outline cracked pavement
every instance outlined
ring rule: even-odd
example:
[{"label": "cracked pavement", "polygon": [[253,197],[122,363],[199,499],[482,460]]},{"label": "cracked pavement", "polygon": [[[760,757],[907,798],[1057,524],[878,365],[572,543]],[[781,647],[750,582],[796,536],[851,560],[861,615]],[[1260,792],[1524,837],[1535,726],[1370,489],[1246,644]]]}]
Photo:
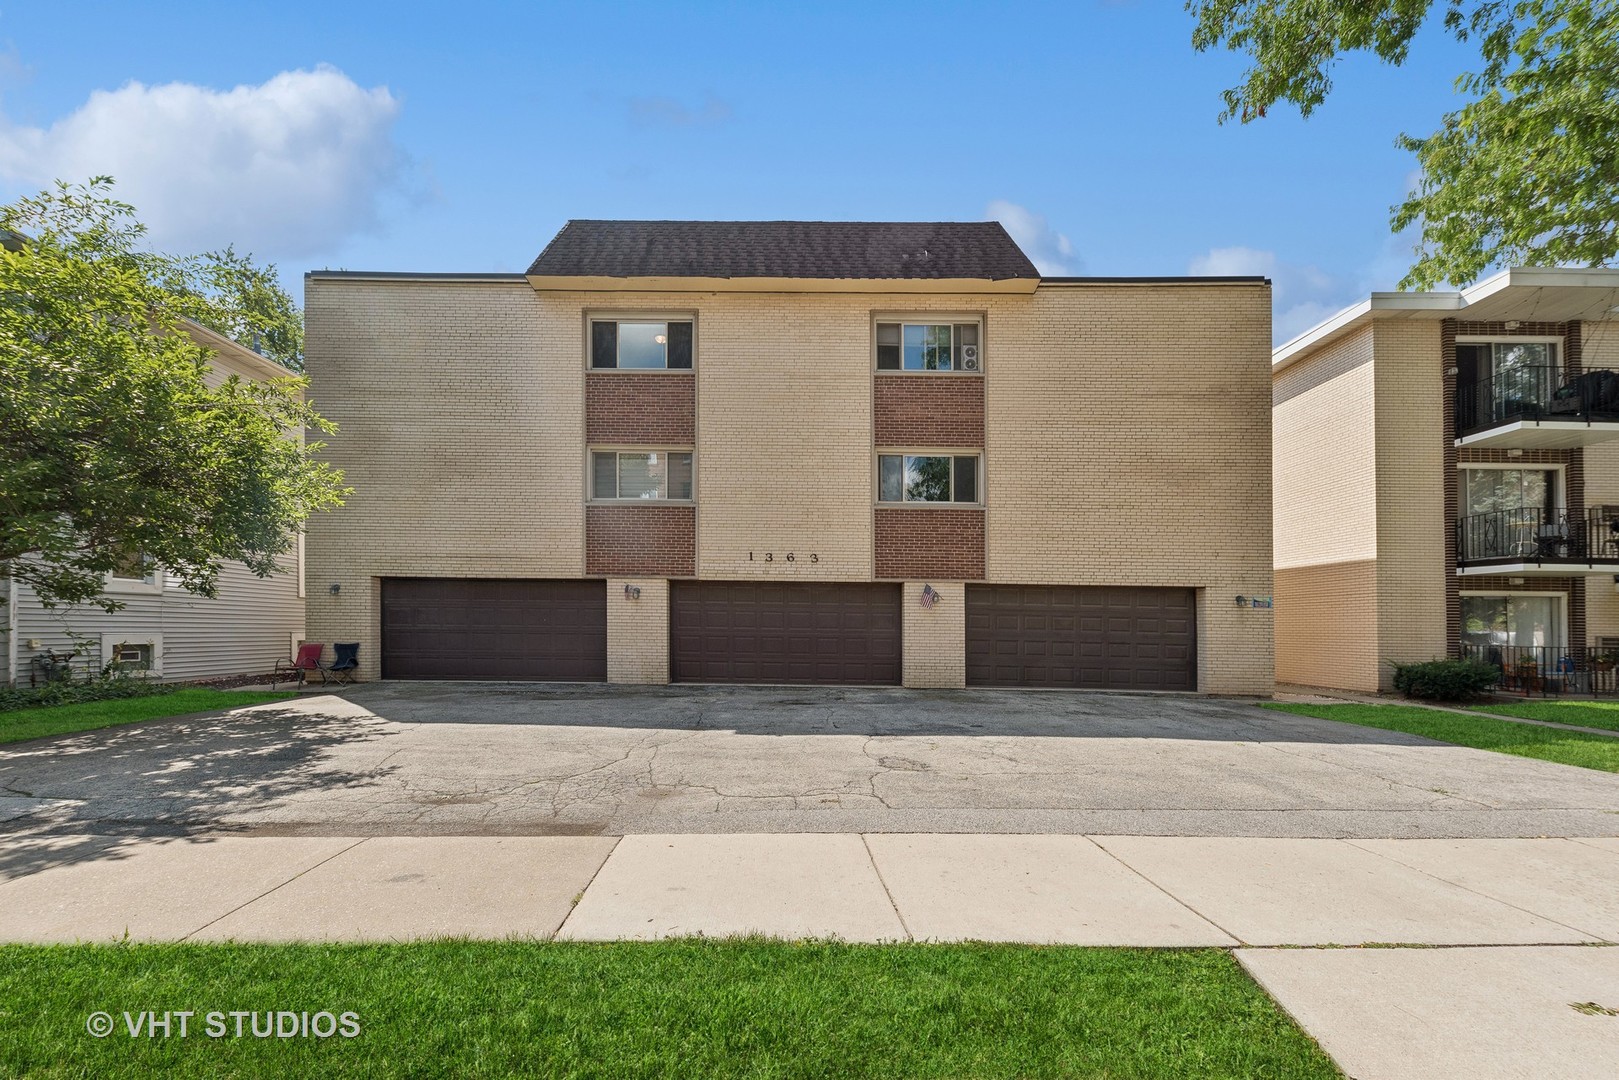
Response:
[{"label": "cracked pavement", "polygon": [[744,832],[984,832],[1210,836],[1435,837],[1619,836],[1619,776],[1441,744],[1406,735],[1262,710],[1249,702],[1190,697],[1018,692],[749,687],[644,687],[421,683],[376,683],[212,718],[162,721],[0,747],[0,837],[60,833],[156,835],[219,831],[267,835],[537,835]]}]

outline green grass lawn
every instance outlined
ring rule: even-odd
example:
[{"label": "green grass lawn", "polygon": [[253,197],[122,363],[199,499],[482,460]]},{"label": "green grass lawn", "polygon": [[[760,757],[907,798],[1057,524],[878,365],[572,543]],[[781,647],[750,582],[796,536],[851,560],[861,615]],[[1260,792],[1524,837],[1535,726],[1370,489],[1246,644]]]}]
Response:
[{"label": "green grass lawn", "polygon": [[1404,732],[1454,744],[1612,772],[1619,772],[1619,739],[1599,735],[1559,730],[1481,716],[1470,716],[1412,705],[1399,705],[1263,703],[1264,708],[1364,726]]},{"label": "green grass lawn", "polygon": [[[994,945],[874,945],[688,940],[653,943],[436,942],[388,945],[145,945],[0,947],[0,1075],[50,1077],[217,1076],[865,1077],[1328,1078],[1342,1075],[1224,951],[1099,949]],[[267,1038],[235,1037],[233,1011],[269,1011],[356,1013],[358,1036]],[[188,1037],[130,1037],[123,1012],[193,1010]],[[113,1015],[116,1030],[102,1039],[87,1034],[87,1017],[97,1010]],[[224,1013],[224,1037],[208,1037],[205,1017],[209,1011]]]},{"label": "green grass lawn", "polygon": [[0,712],[0,744],[206,711],[222,710],[283,700],[293,697],[291,693],[224,691],[205,688],[195,688],[144,697],[118,699]]},{"label": "green grass lawn", "polygon": [[1585,701],[1547,700],[1489,704],[1469,707],[1478,711],[1588,727],[1619,731],[1619,701]]}]

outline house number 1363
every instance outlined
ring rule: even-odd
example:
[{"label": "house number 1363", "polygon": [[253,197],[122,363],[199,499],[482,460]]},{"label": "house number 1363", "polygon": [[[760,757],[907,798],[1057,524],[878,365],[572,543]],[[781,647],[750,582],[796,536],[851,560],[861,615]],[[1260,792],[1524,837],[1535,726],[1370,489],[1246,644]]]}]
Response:
[{"label": "house number 1363", "polygon": [[[751,550],[748,554],[749,561],[760,561],[768,563],[775,562],[775,553],[771,552],[756,553]],[[782,561],[792,563],[798,561],[798,556],[793,551],[783,554]],[[810,564],[819,563],[818,554],[810,553],[805,557]]]}]

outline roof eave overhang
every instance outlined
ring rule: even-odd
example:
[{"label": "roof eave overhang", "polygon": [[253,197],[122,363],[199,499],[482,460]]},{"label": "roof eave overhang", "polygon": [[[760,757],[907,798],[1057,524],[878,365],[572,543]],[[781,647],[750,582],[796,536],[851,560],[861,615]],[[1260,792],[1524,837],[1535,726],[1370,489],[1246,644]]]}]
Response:
[{"label": "roof eave overhang", "polygon": [[1502,271],[1460,292],[1373,292],[1369,298],[1336,314],[1273,350],[1273,374],[1376,319],[1440,319],[1456,317],[1495,321],[1505,318],[1535,319],[1534,313],[1513,314],[1510,309],[1514,295],[1532,307],[1542,307],[1548,313],[1541,318],[1553,321],[1593,317],[1586,307],[1604,308],[1619,300],[1619,271],[1611,268],[1584,269],[1552,267],[1518,267]]},{"label": "roof eave overhang", "polygon": [[972,293],[1032,294],[1040,284],[1040,278],[981,279],[977,278],[921,279],[917,278],[873,279],[835,278],[654,276],[630,277],[528,274],[527,279],[535,290],[545,292],[736,292],[849,293]]}]

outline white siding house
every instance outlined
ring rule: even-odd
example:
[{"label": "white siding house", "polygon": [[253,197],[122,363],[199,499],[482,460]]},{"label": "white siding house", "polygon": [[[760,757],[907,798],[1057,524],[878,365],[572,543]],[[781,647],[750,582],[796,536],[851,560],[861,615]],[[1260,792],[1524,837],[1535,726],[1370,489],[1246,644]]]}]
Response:
[{"label": "white siding house", "polygon": [[[211,599],[190,593],[158,571],[142,579],[109,576],[106,592],[126,605],[112,614],[93,606],[45,608],[29,587],[11,579],[4,614],[4,648],[0,655],[0,681],[26,686],[36,674],[34,658],[47,650],[79,652],[73,666],[77,675],[99,670],[123,649],[127,658],[143,664],[164,681],[198,680],[268,672],[276,660],[287,658],[304,633],[305,613],[302,544],[284,560],[284,572],[260,579],[240,563],[225,563],[218,578],[218,595]],[[232,374],[255,381],[290,376],[293,372],[203,327],[192,325],[189,333],[215,353],[206,381],[216,386]]]}]

